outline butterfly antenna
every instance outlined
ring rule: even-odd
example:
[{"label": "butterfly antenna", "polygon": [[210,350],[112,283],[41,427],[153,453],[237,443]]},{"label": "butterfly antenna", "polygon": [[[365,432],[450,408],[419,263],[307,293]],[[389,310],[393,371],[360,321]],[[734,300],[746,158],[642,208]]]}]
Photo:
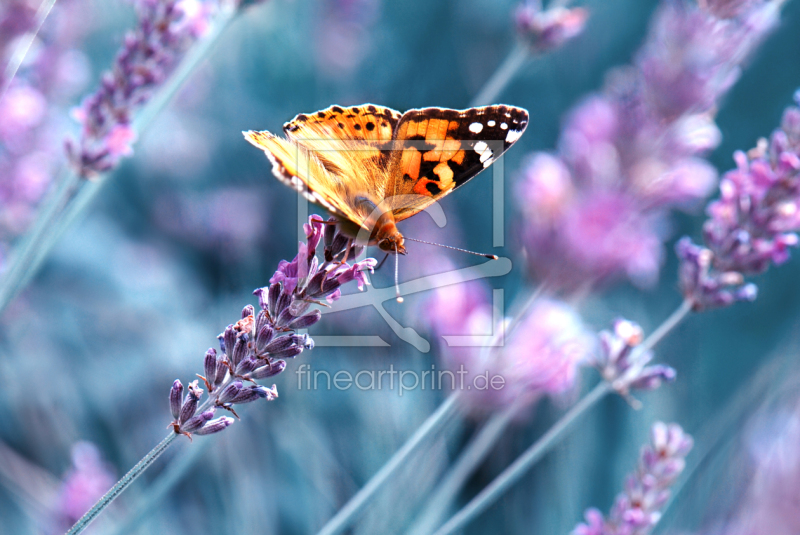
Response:
[{"label": "butterfly antenna", "polygon": [[401,304],[404,300],[400,294],[399,285],[399,254],[397,254],[397,248],[395,244],[395,279],[396,297],[396,301]]},{"label": "butterfly antenna", "polygon": [[375,271],[378,271],[384,264],[388,258],[390,254],[391,253],[386,253],[386,254],[384,257],[375,268]]},{"label": "butterfly antenna", "polygon": [[420,243],[437,246],[449,249],[484,257],[495,260],[497,260],[498,256],[492,254],[488,254],[480,253],[452,246],[432,242],[411,238],[405,236],[405,239],[408,240]]}]

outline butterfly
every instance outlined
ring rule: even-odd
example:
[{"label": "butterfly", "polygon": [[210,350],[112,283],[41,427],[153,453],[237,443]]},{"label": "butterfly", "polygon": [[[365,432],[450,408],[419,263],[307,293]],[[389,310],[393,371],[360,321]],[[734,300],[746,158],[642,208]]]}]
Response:
[{"label": "butterfly", "polygon": [[282,182],[302,193],[308,200],[322,206],[337,219],[341,230],[354,238],[368,235],[367,243],[387,252],[405,254],[404,237],[397,228],[396,223],[415,215],[461,186],[488,167],[519,139],[527,126],[529,115],[525,109],[504,105],[497,105],[457,110],[434,107],[408,110],[404,114],[384,106],[365,104],[351,107],[335,106],[310,114],[300,114],[283,126],[285,138],[266,131],[247,131],[242,133],[250,143],[263,150],[271,161],[273,174]]}]

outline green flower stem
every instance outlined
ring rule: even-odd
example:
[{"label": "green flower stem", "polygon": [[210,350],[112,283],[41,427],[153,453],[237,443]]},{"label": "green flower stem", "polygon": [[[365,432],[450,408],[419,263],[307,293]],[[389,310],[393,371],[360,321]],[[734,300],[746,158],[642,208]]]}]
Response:
[{"label": "green flower stem", "polygon": [[[465,526],[490,506],[501,496],[562,439],[578,420],[612,390],[608,382],[602,382],[576,404],[541,437],[465,506],[445,523],[434,535],[447,535],[455,532]],[[686,299],[636,350],[645,351],[650,349],[685,318],[692,309],[692,303]]]},{"label": "green flower stem", "polygon": [[[108,172],[92,180],[84,180],[65,166],[55,187],[43,203],[36,220],[17,251],[12,255],[10,265],[0,282],[0,314],[10,302],[33,277],[44,260],[63,234],[85,211],[112,173]],[[141,133],[145,131],[181,88],[186,81],[212,50],[239,11],[233,4],[227,4],[222,9],[210,33],[192,47],[165,84],[138,114],[133,123],[134,130]]]},{"label": "green flower stem", "polygon": [[67,535],[76,535],[83,532],[89,524],[97,518],[101,512],[143,473],[149,468],[152,464],[172,443],[179,435],[172,432],[143,458],[119,481],[67,532]]},{"label": "green flower stem", "polygon": [[355,494],[319,532],[319,535],[334,535],[342,532],[356,519],[376,493],[400,467],[405,466],[409,458],[425,440],[440,430],[458,411],[461,391],[454,391],[437,409],[415,432],[406,442],[391,458],[369,481],[364,487]]},{"label": "green flower stem", "polygon": [[38,9],[36,15],[36,27],[20,39],[17,46],[6,67],[3,74],[3,86],[0,92],[0,100],[2,100],[13,81],[23,61],[35,39],[55,4],[56,0],[43,0]]},{"label": "green flower stem", "polygon": [[523,43],[518,41],[507,57],[490,78],[470,104],[471,107],[482,106],[492,104],[524,65],[530,57],[529,51]]},{"label": "green flower stem", "polygon": [[456,462],[433,492],[433,496],[427,506],[408,532],[413,535],[426,535],[431,533],[442,521],[457,494],[474,471],[483,461],[516,415],[520,413],[523,408],[529,406],[521,397],[519,402],[512,404],[504,410],[492,415],[471,440],[459,457]]}]

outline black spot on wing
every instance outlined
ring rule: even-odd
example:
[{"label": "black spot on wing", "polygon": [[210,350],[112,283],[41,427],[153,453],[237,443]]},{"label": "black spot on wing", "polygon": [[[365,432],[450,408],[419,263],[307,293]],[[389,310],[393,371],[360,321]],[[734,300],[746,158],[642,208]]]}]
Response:
[{"label": "black spot on wing", "polygon": [[432,195],[436,195],[440,193],[441,189],[436,183],[432,182],[427,182],[429,183],[426,183],[425,187]]}]

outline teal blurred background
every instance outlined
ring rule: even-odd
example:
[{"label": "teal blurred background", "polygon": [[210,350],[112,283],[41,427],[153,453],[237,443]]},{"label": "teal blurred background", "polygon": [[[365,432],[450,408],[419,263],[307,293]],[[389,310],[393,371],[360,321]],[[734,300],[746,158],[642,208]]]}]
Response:
[{"label": "teal blurred background", "polygon": [[[295,194],[272,178],[267,160],[242,139],[241,130],[277,130],[294,115],[338,104],[379,103],[399,110],[431,106],[465,108],[514,46],[513,1],[276,0],[249,8],[226,33],[179,95],[140,138],[134,156],[121,165],[81,221],[66,234],[31,285],[3,314],[0,362],[0,439],[13,453],[3,463],[22,463],[54,485],[71,468],[70,448],[78,441],[92,441],[119,477],[164,436],[169,419],[167,393],[173,379],[191,380],[217,336],[253,298],[252,289],[266,285],[279,260],[296,255],[298,226]],[[304,362],[316,369],[429,369],[438,352],[421,353],[397,338],[372,309],[328,315],[310,334],[379,334],[390,347],[362,349],[320,347],[300,355],[277,380],[279,400],[243,408],[241,421],[219,435],[176,445],[93,527],[95,533],[311,533],[320,528],[442,402],[444,392],[298,390],[294,369]],[[677,368],[678,381],[640,396],[645,408],[635,412],[620,397],[608,397],[579,423],[575,431],[464,533],[569,533],[589,505],[608,510],[654,420],[676,421],[697,438],[696,458],[706,469],[693,472],[659,529],[698,532],[719,505],[708,482],[737,464],[740,424],[780,385],[796,374],[800,285],[796,260],[758,277],[759,298],[754,302],[692,316],[657,347],[657,359]],[[523,158],[533,150],[553,150],[564,114],[587,94],[600,88],[609,69],[632,61],[657,2],[637,0],[589,1],[582,4],[591,12],[585,33],[556,51],[530,61],[497,100],[528,109],[532,120],[526,133],[504,158],[506,189],[506,247],[500,253],[515,262],[511,274],[488,282],[506,292],[506,304],[531,285],[517,239],[519,219],[511,200]],[[733,166],[732,151],[749,148],[775,128],[800,83],[800,3],[787,2],[780,27],[759,50],[718,112],[723,141],[709,158],[721,173]],[[368,510],[351,533],[398,533],[407,527],[444,468],[476,428],[468,418],[419,455]],[[618,315],[637,321],[649,332],[680,304],[672,242],[657,287],[645,290],[617,283],[587,297],[576,305],[593,330],[605,329]],[[450,224],[439,232],[430,220],[408,223],[414,234],[479,251],[491,249],[491,182],[487,174],[442,202]],[[69,8],[85,13],[89,29],[82,47],[91,61],[91,88],[135,18],[125,2],[71,0]],[[542,401],[508,431],[460,495],[463,504],[549,427],[570,400]],[[35,481],[28,490],[7,475],[0,482],[0,534],[48,532],[36,515]],[[177,485],[132,525],[124,520],[147,496],[160,471],[192,455],[198,459]],[[400,265],[401,281],[442,270],[425,262],[429,247],[414,243]],[[423,294],[386,307],[393,316],[435,342],[418,320]],[[702,215],[676,214],[671,235],[699,237]],[[390,268],[375,274],[376,287],[391,284]],[[585,388],[597,381],[597,373],[587,368],[581,372]],[[470,266],[474,259],[452,255],[454,266]]]}]

